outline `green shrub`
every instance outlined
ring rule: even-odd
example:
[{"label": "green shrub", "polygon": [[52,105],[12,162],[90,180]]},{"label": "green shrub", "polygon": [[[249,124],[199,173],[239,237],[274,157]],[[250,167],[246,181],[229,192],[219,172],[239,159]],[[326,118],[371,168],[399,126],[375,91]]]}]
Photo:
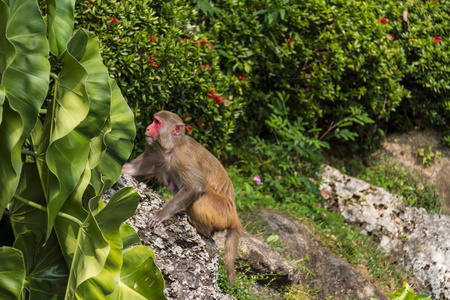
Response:
[{"label": "green shrub", "polygon": [[222,261],[220,265],[218,275],[218,285],[222,293],[233,296],[238,300],[260,300],[267,299],[267,297],[262,296],[260,292],[255,290],[254,285],[260,282],[270,282],[272,273],[266,274],[252,274],[250,266],[246,263],[240,261],[236,261],[236,267],[241,271],[238,272],[234,286],[230,286],[226,278],[226,271]]},{"label": "green shrub", "polygon": [[398,290],[394,293],[388,293],[387,296],[388,296],[390,300],[402,300],[406,299],[417,300],[430,300],[431,296],[427,294],[423,294],[415,295],[414,291],[411,289],[408,283],[404,282],[404,287]]},{"label": "green shrub", "polygon": [[450,129],[448,125],[450,105],[449,99],[450,93],[449,77],[450,51],[448,37],[448,28],[450,24],[450,8],[445,1],[400,1],[386,7],[384,15],[388,21],[387,26],[389,32],[395,36],[395,40],[404,50],[407,62],[402,70],[403,74],[402,83],[410,92],[411,97],[405,102],[402,110],[395,116],[394,120],[399,117],[409,126],[413,125],[426,126],[432,125],[444,130],[444,134],[450,134]]},{"label": "green shrub", "polygon": [[[186,1],[153,1],[145,0],[123,1],[105,1],[78,2],[76,19],[79,25],[95,32],[101,40],[101,51],[105,64],[123,92],[136,117],[137,137],[142,137],[146,126],[151,122],[154,113],[163,109],[178,113],[188,126],[188,132],[217,155],[225,155],[238,117],[242,99],[238,91],[249,84],[233,76],[228,76],[220,70],[219,55],[216,49],[216,41],[212,33],[196,23],[198,12]],[[144,140],[138,138],[136,146],[141,152],[144,147]]]},{"label": "green shrub", "polygon": [[315,204],[321,199],[316,180],[317,176],[316,172],[323,159],[320,153],[321,148],[328,147],[327,143],[314,139],[314,132],[308,131],[305,127],[306,123],[300,117],[293,121],[288,120],[285,104],[286,100],[281,94],[280,98],[276,105],[272,106],[274,113],[266,122],[278,142],[272,143],[258,137],[250,137],[252,151],[243,156],[244,161],[233,168],[229,168],[229,174],[235,186],[237,206],[241,209],[258,207],[287,208],[303,215],[314,215],[323,210]]},{"label": "green shrub", "polygon": [[221,55],[221,64],[226,73],[235,73],[248,78],[252,88],[244,90],[245,112],[243,121],[246,127],[259,134],[265,132],[260,130],[265,120],[269,119],[272,111],[270,106],[277,98],[277,93],[284,92],[290,97],[286,104],[290,109],[289,114],[290,118],[302,117],[307,124],[307,128],[317,128],[326,131],[334,125],[352,114],[352,109],[357,109],[373,119],[388,118],[390,114],[408,94],[400,82],[403,75],[401,71],[406,63],[404,51],[398,43],[389,36],[387,27],[380,22],[382,7],[379,2],[334,0],[330,1],[303,0],[303,1],[274,0],[254,1],[235,1],[230,0],[210,3],[215,9],[214,13],[209,13],[202,18],[204,23],[213,24],[211,30],[215,31],[218,39],[217,50]]}]

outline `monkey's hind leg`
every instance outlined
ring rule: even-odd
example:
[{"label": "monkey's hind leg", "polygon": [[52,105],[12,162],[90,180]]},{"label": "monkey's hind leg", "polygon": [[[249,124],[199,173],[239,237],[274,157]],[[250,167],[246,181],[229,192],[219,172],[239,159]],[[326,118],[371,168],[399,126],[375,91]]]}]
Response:
[{"label": "monkey's hind leg", "polygon": [[209,193],[205,193],[196,201],[192,205],[188,207],[187,212],[191,218],[193,224],[197,229],[201,233],[206,236],[211,236],[214,232],[218,231],[222,231],[230,226],[229,213],[225,205],[221,204],[222,200],[219,202],[215,199],[214,194]]},{"label": "monkey's hind leg", "polygon": [[199,232],[206,236],[210,236],[216,231],[221,231],[227,229],[227,231],[224,248],[224,263],[227,274],[227,279],[230,284],[233,285],[235,280],[235,267],[234,262],[237,252],[239,238],[242,232],[242,225],[237,216],[234,206],[230,203],[231,199],[226,198],[214,193],[206,193],[190,206],[187,211],[190,216],[193,223]]}]

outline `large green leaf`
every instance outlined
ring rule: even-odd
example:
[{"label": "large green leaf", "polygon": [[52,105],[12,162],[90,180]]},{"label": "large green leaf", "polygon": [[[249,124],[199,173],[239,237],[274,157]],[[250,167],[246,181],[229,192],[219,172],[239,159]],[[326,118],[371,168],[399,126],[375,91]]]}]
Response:
[{"label": "large green leaf", "polygon": [[89,192],[90,197],[102,194],[107,189],[111,187],[117,180],[120,175],[122,166],[129,156],[133,147],[133,142],[136,132],[133,115],[114,80],[110,80],[112,91],[111,106],[110,115],[102,131],[102,135],[95,139],[91,139],[91,149],[96,149],[97,153],[101,153],[101,157],[90,156],[90,166],[96,168],[92,170],[92,174]]},{"label": "large green leaf", "polygon": [[[76,299],[75,293],[78,286],[88,279],[97,275],[101,272],[104,266],[110,250],[110,247],[103,235],[92,213],[90,213],[79,229],[77,236],[76,245],[70,269],[70,273],[69,280],[66,292],[67,299]],[[99,295],[97,295],[90,299],[99,299]],[[79,299],[83,299],[82,295],[78,295]]]},{"label": "large green leaf", "polygon": [[6,31],[9,19],[10,10],[6,3],[2,0],[0,3],[0,50],[1,48],[0,55],[0,82],[2,82],[3,74],[13,59],[14,58],[15,48],[11,43],[6,36]]},{"label": "large green leaf", "polygon": [[122,95],[115,81],[111,80],[112,92],[110,119],[110,128],[105,137],[105,142],[107,147],[106,152],[101,162],[97,168],[98,172],[104,175],[110,179],[111,183],[107,188],[108,188],[117,180],[120,175],[122,166],[128,158],[133,148],[133,143],[136,133],[133,114]]},{"label": "large green leaf", "polygon": [[130,225],[122,224],[120,228],[120,232],[123,243],[123,256],[124,262],[120,274],[120,281],[115,290],[107,299],[166,299],[163,293],[164,287],[164,280],[160,271],[154,263],[154,253],[150,248],[140,245],[140,239],[135,230]]},{"label": "large green leaf", "polygon": [[[27,231],[32,231],[36,236],[39,240],[46,228],[46,213],[43,211],[21,202],[14,199],[10,202],[11,220],[12,226],[16,235],[16,236]],[[45,207],[46,203],[36,164],[32,163],[25,163],[23,166],[19,185],[16,191],[16,194],[28,200]]]},{"label": "large green leaf", "polygon": [[132,216],[139,202],[140,196],[131,188],[124,188],[116,193],[111,199],[107,205],[95,215],[90,211],[88,217],[81,228],[78,237],[76,250],[74,254],[70,279],[67,293],[70,299],[76,295],[80,299],[95,299],[102,298],[106,295],[111,293],[115,288],[119,279],[120,270],[122,265],[122,241],[119,230],[121,223],[128,218]]},{"label": "large green leaf", "polygon": [[110,246],[110,251],[107,260],[103,269],[98,275],[88,280],[80,285],[77,290],[77,295],[83,295],[84,298],[91,299],[96,295],[106,295],[112,293],[116,287],[119,277],[123,259],[122,254],[122,240],[119,232],[120,224],[133,215],[141,198],[132,188],[123,188],[114,194],[106,206],[95,215],[95,217],[105,238]]},{"label": "large green leaf", "polygon": [[48,18],[48,35],[49,39],[50,49],[53,54],[58,57],[62,55],[66,49],[66,46],[72,35],[74,24],[74,12],[75,0],[47,0]]},{"label": "large green leaf", "polygon": [[20,114],[13,110],[11,108],[7,99],[3,105],[3,114],[2,123],[0,126],[0,138],[3,142],[0,145],[0,180],[1,184],[0,195],[0,217],[2,216],[6,206],[13,196],[18,183],[18,177],[19,179],[22,164],[21,157],[20,133],[16,128],[22,128],[23,124],[20,117]]},{"label": "large green leaf", "polygon": [[105,299],[117,300],[118,299],[153,299],[157,300],[166,298],[163,292],[164,288],[164,280],[158,268],[154,263],[154,255],[149,247],[138,245],[124,250],[123,255],[124,262],[120,274],[120,281],[114,293],[106,297]]},{"label": "large green leaf", "polygon": [[0,250],[0,278],[3,278],[0,281],[0,299],[18,299],[24,283],[25,277],[25,271],[24,260],[21,252],[20,251],[10,247],[1,247]]},{"label": "large green leaf", "polygon": [[51,137],[46,156],[48,168],[50,171],[47,184],[48,190],[48,227],[47,232],[51,231],[56,215],[70,196],[74,194],[78,195],[80,203],[82,193],[74,190],[85,190],[87,183],[80,184],[81,179],[86,178],[86,169],[89,164],[89,157],[94,155],[100,159],[96,147],[91,152],[92,139],[96,140],[98,136],[102,134],[102,130],[109,114],[111,97],[111,88],[106,67],[103,64],[99,52],[97,39],[90,33],[81,29],[69,41],[64,58],[64,65],[57,82],[56,95],[57,104],[52,111],[52,115],[55,122],[54,126],[46,126],[51,132]]},{"label": "large green leaf", "polygon": [[[3,112],[2,106],[5,100],[5,90],[4,86],[0,84],[0,125],[2,122],[2,110]],[[1,19],[1,15],[0,17]]]},{"label": "large green leaf", "polygon": [[37,118],[39,110],[46,96],[48,88],[50,71],[50,65],[47,58],[49,50],[46,34],[46,26],[39,9],[36,0],[7,1],[0,0],[0,77],[6,99],[2,102],[3,108],[0,129],[0,137],[2,141],[0,148],[0,182],[2,182],[2,189],[0,189],[0,214],[3,214],[4,208],[12,197],[19,181],[21,169],[21,159],[20,155],[21,147],[33,128]]},{"label": "large green leaf", "polygon": [[122,223],[120,229],[120,234],[123,242],[122,249],[126,249],[131,247],[135,245],[140,245],[141,241],[135,230],[130,226],[124,223]]},{"label": "large green leaf", "polygon": [[[62,213],[64,213],[71,218],[64,217],[57,217],[55,220],[55,224],[54,229],[58,237],[63,254],[66,261],[67,265],[71,266],[75,249],[78,247],[77,242],[77,235],[79,231],[80,224],[88,217],[88,212],[83,208],[81,199],[85,188],[86,188],[90,180],[90,173],[89,166],[86,166],[85,170],[82,175],[78,184],[75,188],[72,194],[68,197],[60,211]],[[72,219],[72,217],[79,221],[77,222]]]},{"label": "large green leaf", "polygon": [[89,100],[89,112],[86,117],[76,129],[91,139],[99,135],[110,113],[110,107],[112,104],[111,94],[112,94],[109,75],[107,69],[104,65],[99,50],[98,40],[93,34],[81,28],[73,37],[68,44],[68,50],[84,68],[88,75],[86,82],[85,81],[87,95]]},{"label": "large green leaf", "polygon": [[27,289],[30,300],[51,299],[64,299],[65,287],[67,283],[69,273],[58,244],[56,236],[52,234],[49,240],[43,245],[44,239],[43,235],[40,242],[36,242],[36,235],[29,230],[19,235],[14,243],[14,247],[23,253],[27,271],[25,288]]}]

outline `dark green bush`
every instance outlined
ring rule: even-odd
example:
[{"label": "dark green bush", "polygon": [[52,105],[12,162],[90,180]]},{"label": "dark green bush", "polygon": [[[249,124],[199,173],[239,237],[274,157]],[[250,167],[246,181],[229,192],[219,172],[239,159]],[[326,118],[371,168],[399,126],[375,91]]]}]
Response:
[{"label": "dark green bush", "polygon": [[357,109],[375,120],[381,117],[388,118],[408,92],[401,84],[402,74],[401,70],[405,67],[406,61],[403,49],[388,33],[388,28],[378,20],[383,17],[382,8],[378,2],[337,0],[327,1],[306,0],[300,1],[274,0],[256,1],[228,1],[214,2],[216,12],[203,17],[217,33],[218,42],[216,48],[222,56],[221,63],[226,72],[239,74],[249,79],[252,88],[245,90],[244,97],[246,106],[244,123],[248,127],[258,129],[262,120],[268,119],[272,111],[269,105],[275,103],[277,92],[286,92],[290,97],[286,104],[290,109],[288,117],[295,119],[299,115],[307,122],[309,128],[320,128],[325,132],[335,124],[352,114],[352,109]]},{"label": "dark green bush", "polygon": [[[77,22],[97,34],[101,40],[103,58],[106,65],[117,81],[129,104],[135,112],[138,136],[142,137],[145,127],[151,122],[153,113],[163,109],[175,112],[184,118],[189,133],[199,140],[217,155],[225,154],[239,114],[241,98],[238,90],[249,84],[233,76],[227,76],[220,70],[219,55],[215,48],[215,40],[208,31],[194,23],[198,18],[198,13],[187,1],[150,1],[146,0],[120,1],[108,1],[77,2]],[[136,147],[142,151],[144,147],[142,139],[138,139]]]},{"label": "dark green bush", "polygon": [[406,66],[402,70],[403,74],[402,83],[410,92],[411,97],[403,102],[403,108],[395,117],[401,117],[409,126],[416,125],[423,127],[432,125],[442,130],[445,134],[450,135],[449,118],[450,104],[449,100],[450,92],[450,67],[448,29],[450,25],[450,7],[444,1],[402,1],[386,7],[385,16],[388,20],[387,27],[404,50],[407,62]]}]

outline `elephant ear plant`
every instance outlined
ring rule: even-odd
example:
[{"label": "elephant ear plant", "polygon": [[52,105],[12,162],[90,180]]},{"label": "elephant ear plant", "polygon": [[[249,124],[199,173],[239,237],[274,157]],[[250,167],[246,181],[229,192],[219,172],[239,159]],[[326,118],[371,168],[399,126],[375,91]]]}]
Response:
[{"label": "elephant ear plant", "polygon": [[111,80],[100,56],[97,39],[83,28],[73,34],[74,0],[47,0],[48,15],[43,16],[36,0],[0,0],[0,254],[0,299],[163,299],[164,280],[154,263],[154,254],[149,248],[141,245],[138,236],[132,228],[122,223],[134,213],[141,197],[131,188],[124,188],[116,193],[105,207],[101,195],[120,177],[121,167],[131,152],[135,131],[133,116],[115,82]]}]

